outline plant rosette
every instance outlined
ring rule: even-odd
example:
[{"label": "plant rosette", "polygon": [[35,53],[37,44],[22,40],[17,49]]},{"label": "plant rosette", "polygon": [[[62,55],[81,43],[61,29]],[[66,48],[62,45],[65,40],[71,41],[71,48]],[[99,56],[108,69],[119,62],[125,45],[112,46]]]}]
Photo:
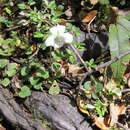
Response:
[{"label": "plant rosette", "polygon": [[60,48],[66,43],[71,43],[73,40],[73,35],[67,32],[65,32],[65,26],[61,25],[56,25],[58,26],[55,26],[51,28],[50,29],[50,33],[51,33],[49,37],[46,39],[45,44],[47,46],[53,46],[55,49]]}]

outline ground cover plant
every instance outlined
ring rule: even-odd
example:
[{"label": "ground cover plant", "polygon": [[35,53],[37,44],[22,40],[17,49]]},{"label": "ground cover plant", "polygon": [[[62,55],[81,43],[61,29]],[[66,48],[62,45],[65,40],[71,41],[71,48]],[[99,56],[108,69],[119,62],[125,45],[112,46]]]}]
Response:
[{"label": "ground cover plant", "polygon": [[[128,130],[130,127],[130,70],[130,22],[130,2],[126,0],[77,0],[73,1],[63,0],[64,1],[56,0],[15,0],[1,0],[0,3],[0,86],[9,90],[13,94],[13,98],[18,100],[18,102],[23,101],[30,96],[33,91],[43,91],[52,95],[65,94],[73,98],[79,111],[86,117],[90,117],[94,125],[98,128],[105,130],[112,129],[110,130],[124,129]],[[90,40],[92,37],[92,33],[97,35],[103,32],[103,34],[107,33],[108,40],[104,40],[107,44],[103,45],[99,44],[96,48],[97,40]],[[88,35],[83,41],[76,40],[82,36],[81,32]],[[7,127],[3,122],[4,119],[1,119],[1,127]],[[99,45],[101,49],[98,49]],[[1,118],[5,118],[2,115]]]}]

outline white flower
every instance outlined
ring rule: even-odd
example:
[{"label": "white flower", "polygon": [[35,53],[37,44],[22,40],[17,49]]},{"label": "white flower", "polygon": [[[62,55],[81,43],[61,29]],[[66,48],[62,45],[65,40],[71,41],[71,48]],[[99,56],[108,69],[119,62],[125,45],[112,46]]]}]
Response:
[{"label": "white flower", "polygon": [[54,48],[58,48],[62,47],[65,43],[70,43],[73,41],[73,37],[72,34],[68,33],[65,33],[65,26],[61,25],[56,25],[58,26],[55,26],[50,29],[51,35],[47,38],[45,42],[46,46],[53,46]]}]

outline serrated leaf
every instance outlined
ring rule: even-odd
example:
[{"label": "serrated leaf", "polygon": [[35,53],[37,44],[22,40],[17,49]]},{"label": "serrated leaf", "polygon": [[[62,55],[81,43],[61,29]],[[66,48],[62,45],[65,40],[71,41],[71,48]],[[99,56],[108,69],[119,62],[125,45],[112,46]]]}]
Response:
[{"label": "serrated leaf", "polygon": [[[109,28],[109,42],[111,57],[112,59],[119,56],[120,55],[129,50],[130,50],[130,46],[129,37],[128,31],[120,24],[116,24],[118,25],[111,24]],[[123,58],[119,60],[115,63],[112,64],[111,67],[113,74],[113,76],[116,82],[117,81],[119,84],[122,79],[122,77],[126,69],[126,66],[123,65],[122,62],[128,62],[130,58],[130,55],[128,55]]]},{"label": "serrated leaf", "polygon": [[21,90],[18,94],[19,97],[23,98],[27,97],[31,95],[31,91],[29,87],[25,86],[24,85],[21,89]]}]

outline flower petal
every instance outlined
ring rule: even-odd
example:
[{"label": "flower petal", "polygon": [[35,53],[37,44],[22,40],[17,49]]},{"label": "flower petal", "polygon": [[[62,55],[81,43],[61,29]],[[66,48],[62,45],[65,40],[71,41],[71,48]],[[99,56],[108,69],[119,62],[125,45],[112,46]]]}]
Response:
[{"label": "flower petal", "polygon": [[57,34],[57,27],[55,26],[50,29],[51,34],[56,36]]},{"label": "flower petal", "polygon": [[65,26],[61,25],[59,25],[52,27],[50,30],[50,31],[52,34],[52,35],[56,36],[64,33],[65,31]]},{"label": "flower petal", "polygon": [[59,48],[62,47],[57,44],[54,44],[53,48],[54,47],[55,48]]},{"label": "flower petal", "polygon": [[55,41],[54,48],[60,48],[64,45],[64,41]]},{"label": "flower petal", "polygon": [[61,32],[61,34],[65,32],[65,26],[61,25],[57,25],[57,29],[60,34]]},{"label": "flower petal", "polygon": [[46,39],[45,44],[47,46],[54,46],[55,44],[55,37],[52,35],[51,35]]},{"label": "flower petal", "polygon": [[64,37],[64,41],[67,43],[71,43],[73,40],[73,35],[69,33],[65,33],[61,36]]}]

